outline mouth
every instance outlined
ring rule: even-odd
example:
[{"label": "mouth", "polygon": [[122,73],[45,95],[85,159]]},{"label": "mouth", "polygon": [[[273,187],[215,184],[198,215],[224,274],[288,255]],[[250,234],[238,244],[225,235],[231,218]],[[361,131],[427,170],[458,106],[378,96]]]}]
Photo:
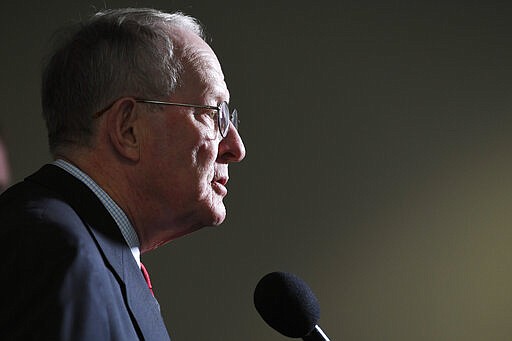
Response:
[{"label": "mouth", "polygon": [[226,186],[226,185],[228,181],[228,177],[226,176],[222,176],[214,178],[214,182],[218,183],[224,186]]},{"label": "mouth", "polygon": [[218,177],[215,177],[211,183],[213,188],[219,195],[224,196],[227,194],[227,190],[226,186],[228,181],[228,177],[222,176]]}]

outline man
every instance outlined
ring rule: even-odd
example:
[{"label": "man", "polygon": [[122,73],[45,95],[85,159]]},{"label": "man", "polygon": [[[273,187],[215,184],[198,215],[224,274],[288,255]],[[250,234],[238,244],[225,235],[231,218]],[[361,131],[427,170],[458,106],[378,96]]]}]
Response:
[{"label": "man", "polygon": [[228,164],[244,159],[245,149],[237,130],[237,114],[228,110],[229,94],[220,65],[214,53],[202,38],[201,28],[194,19],[178,13],[168,14],[149,9],[120,9],[97,13],[60,45],[49,60],[43,73],[42,96],[43,113],[47,124],[50,149],[56,160],[5,192],[0,199],[0,236],[2,243],[2,274],[5,285],[1,295],[0,339],[77,340],[165,340],[169,338],[156,301],[146,283],[140,255],[172,240],[206,226],[221,224],[226,214],[223,199],[227,193]]},{"label": "man", "polygon": [[10,182],[10,167],[7,148],[3,140],[1,134],[0,136],[0,193],[6,189]]}]

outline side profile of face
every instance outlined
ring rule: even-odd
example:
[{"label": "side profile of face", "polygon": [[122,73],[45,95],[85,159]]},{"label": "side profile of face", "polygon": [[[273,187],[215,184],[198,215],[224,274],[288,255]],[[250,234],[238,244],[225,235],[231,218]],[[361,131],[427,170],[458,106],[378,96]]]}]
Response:
[{"label": "side profile of face", "polygon": [[[231,124],[226,138],[222,138],[215,119],[210,114],[215,110],[172,106],[166,106],[161,110],[151,112],[146,107],[148,122],[147,134],[141,155],[142,164],[146,165],[144,187],[152,205],[150,214],[161,219],[155,225],[165,229],[172,226],[164,242],[186,234],[205,226],[215,226],[223,222],[227,213],[222,199],[228,194],[227,185],[229,177],[228,168],[229,163],[241,161],[245,155],[245,147],[236,129]],[[183,85],[168,101],[191,104],[217,106],[223,101],[229,101],[229,94],[219,62],[210,47],[201,39],[192,33],[182,32],[181,43],[185,70],[183,74]],[[144,102],[137,106],[148,106]]]}]

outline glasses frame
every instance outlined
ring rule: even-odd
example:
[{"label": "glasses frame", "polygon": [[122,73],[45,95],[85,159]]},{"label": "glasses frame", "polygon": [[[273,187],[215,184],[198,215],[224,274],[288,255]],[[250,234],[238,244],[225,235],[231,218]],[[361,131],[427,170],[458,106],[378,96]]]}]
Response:
[{"label": "glasses frame", "polygon": [[[219,106],[201,105],[189,104],[185,103],[169,102],[157,100],[148,99],[140,98],[135,98],[136,103],[143,103],[161,105],[176,106],[194,108],[217,110],[217,124],[219,128],[222,138],[226,137],[229,131],[230,122],[234,127],[238,131],[238,123],[239,123],[237,110],[235,109],[231,112],[228,105],[227,101],[222,101]],[[227,111],[228,122],[223,129],[221,129],[222,125],[221,116],[221,112],[223,112],[222,106],[226,106],[225,107]]]}]

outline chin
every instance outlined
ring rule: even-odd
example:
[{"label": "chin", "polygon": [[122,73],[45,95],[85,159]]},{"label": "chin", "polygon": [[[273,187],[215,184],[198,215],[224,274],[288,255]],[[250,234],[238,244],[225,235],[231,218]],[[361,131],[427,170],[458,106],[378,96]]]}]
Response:
[{"label": "chin", "polygon": [[224,210],[221,212],[215,212],[217,213],[213,215],[211,226],[217,226],[223,223],[225,219],[226,215],[226,211]]},{"label": "chin", "polygon": [[210,208],[210,217],[209,219],[210,221],[208,225],[213,226],[217,226],[221,224],[225,219],[226,215],[226,210],[224,204],[221,202],[214,205],[214,206]]}]

